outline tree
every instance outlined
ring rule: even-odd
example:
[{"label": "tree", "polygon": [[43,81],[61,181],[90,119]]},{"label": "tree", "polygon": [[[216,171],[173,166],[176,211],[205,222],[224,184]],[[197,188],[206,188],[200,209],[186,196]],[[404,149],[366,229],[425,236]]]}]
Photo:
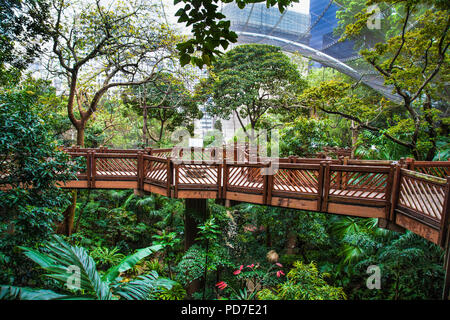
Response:
[{"label": "tree", "polygon": [[77,132],[77,145],[84,146],[84,136],[87,123],[96,111],[102,98],[109,90],[120,87],[141,85],[152,81],[157,73],[168,67],[163,63],[173,57],[172,46],[175,36],[166,25],[158,21],[157,14],[158,10],[155,5],[137,1],[129,5],[119,4],[103,7],[100,0],[95,0],[88,2],[67,4],[64,0],[53,0],[54,11],[52,15],[56,18],[51,22],[52,49],[56,63],[56,67],[52,72],[66,79],[69,90],[67,105],[68,116]]},{"label": "tree", "polygon": [[21,72],[42,52],[42,41],[48,40],[47,20],[49,17],[49,3],[45,0],[0,0],[0,85],[19,82]]},{"label": "tree", "polygon": [[[249,4],[265,2],[268,8],[277,5],[281,13],[292,3],[300,1],[298,0],[174,0],[174,4],[182,3],[187,4],[182,8],[180,8],[175,15],[179,17],[178,23],[186,23],[186,26],[192,26],[192,33],[194,37],[178,44],[177,48],[180,54],[180,64],[185,65],[191,62],[201,68],[204,65],[209,65],[217,59],[214,57],[221,53],[219,49],[220,45],[225,50],[228,48],[229,44],[237,42],[237,33],[230,31],[230,21],[225,20],[226,16],[219,12],[218,2],[229,3],[234,2],[242,9]],[[194,55],[195,51],[201,51],[201,58]]]},{"label": "tree", "polygon": [[15,276],[13,281],[27,281],[29,272],[28,265],[18,256],[14,248],[18,245],[34,245],[38,242],[46,240],[54,231],[54,227],[62,218],[62,209],[70,204],[70,198],[65,191],[57,187],[57,184],[76,179],[76,172],[82,169],[80,165],[73,162],[67,154],[59,149],[58,145],[49,132],[49,125],[37,115],[44,107],[42,101],[45,101],[45,95],[41,96],[37,90],[31,92],[32,86],[25,86],[27,90],[4,90],[0,94],[0,151],[1,185],[8,185],[9,189],[0,189],[0,230],[2,230],[0,238],[0,255],[6,263],[2,264],[2,279],[8,278],[8,268],[16,268]]},{"label": "tree", "polygon": [[[262,116],[267,112],[287,105],[291,105],[305,85],[296,67],[286,55],[282,53],[280,48],[273,46],[256,44],[238,46],[219,58],[212,68],[209,80],[212,84],[212,91],[213,103],[207,106],[207,112],[228,119],[233,112],[236,116],[245,134],[252,142],[256,137],[254,131]],[[249,131],[243,121],[247,118],[249,122]]]},{"label": "tree", "polygon": [[[450,19],[448,3],[442,2],[424,2],[431,8],[422,13],[420,5],[415,1],[391,1],[373,0],[366,4],[396,4],[398,12],[403,14],[401,21],[401,34],[392,37],[385,42],[376,44],[373,48],[362,50],[360,53],[373,70],[383,77],[387,86],[391,86],[393,90],[402,100],[400,106],[401,110],[400,114],[387,129],[370,123],[365,116],[344,108],[335,106],[320,109],[325,112],[338,115],[353,121],[363,128],[383,135],[387,138],[404,147],[417,159],[423,159],[432,160],[437,151],[437,144],[440,137],[448,135],[448,98],[442,95],[445,90],[448,74],[449,63],[447,50],[450,45],[448,34]],[[346,38],[352,38],[359,37],[366,24],[370,15],[365,8],[360,14],[356,15],[356,21],[346,26]],[[364,110],[373,114],[379,110],[383,111],[399,107],[394,104],[387,104],[382,101],[381,105]],[[414,27],[408,27],[415,13]],[[335,90],[343,90],[336,86]]]},{"label": "tree", "polygon": [[330,136],[330,129],[331,121],[327,119],[308,119],[304,117],[299,117],[290,123],[285,123],[281,131],[280,146],[281,156],[295,155],[300,156],[307,157],[323,150],[323,147],[331,146],[335,144],[333,140]]},{"label": "tree", "polygon": [[[158,21],[157,6],[139,0],[126,4],[122,3],[112,4],[107,7],[102,6],[100,0],[73,2],[69,5],[63,0],[53,0],[53,19],[50,23],[50,32],[52,40],[52,57],[56,64],[55,68],[50,72],[67,80],[68,93],[67,104],[67,113],[70,120],[77,132],[77,145],[84,146],[85,130],[88,122],[93,116],[99,106],[101,100],[108,91],[116,88],[141,85],[152,81],[157,73],[163,71],[168,66],[163,64],[173,57],[172,47],[175,37],[167,26]],[[63,234],[71,235],[76,202],[76,191],[73,191],[73,204],[64,212],[65,219],[59,230]]]},{"label": "tree", "polygon": [[[169,73],[162,73],[153,81],[147,84],[137,87],[132,87],[128,93],[123,96],[124,101],[130,105],[139,114],[143,116],[143,145],[148,146],[149,142],[147,136],[160,147],[163,142],[165,130],[172,131],[177,127],[183,124],[187,126],[192,123],[194,119],[200,119],[202,114],[198,107],[196,102],[191,94],[180,79],[174,75]],[[148,124],[149,120],[154,120],[157,125],[152,129]]]}]

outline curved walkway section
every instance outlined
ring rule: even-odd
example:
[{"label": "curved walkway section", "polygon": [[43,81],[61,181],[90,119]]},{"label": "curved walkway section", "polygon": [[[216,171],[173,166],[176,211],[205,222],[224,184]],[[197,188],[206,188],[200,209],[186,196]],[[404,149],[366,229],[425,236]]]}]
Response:
[{"label": "curved walkway section", "polygon": [[87,168],[78,174],[78,180],[67,182],[59,187],[74,189],[131,189],[158,194],[173,198],[220,199],[359,217],[379,218],[380,226],[387,228],[405,228],[441,246],[446,244],[449,218],[450,161],[440,162],[426,162],[409,159],[397,161],[351,160],[347,158],[335,159],[317,159],[293,157],[276,159],[258,157],[252,162],[248,153],[236,146],[227,149],[209,148],[168,149],[123,150],[74,148],[65,150],[73,157],[83,157]]}]

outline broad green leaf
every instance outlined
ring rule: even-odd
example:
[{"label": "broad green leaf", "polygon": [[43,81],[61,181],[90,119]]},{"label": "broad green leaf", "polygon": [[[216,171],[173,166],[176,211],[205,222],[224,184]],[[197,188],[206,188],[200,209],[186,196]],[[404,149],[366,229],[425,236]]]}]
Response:
[{"label": "broad green leaf", "polygon": [[161,250],[162,246],[160,245],[155,245],[149,247],[137,250],[135,253],[126,257],[117,265],[111,268],[107,271],[103,277],[103,281],[112,282],[118,277],[121,272],[124,272],[134,267],[139,261],[153,253]]}]

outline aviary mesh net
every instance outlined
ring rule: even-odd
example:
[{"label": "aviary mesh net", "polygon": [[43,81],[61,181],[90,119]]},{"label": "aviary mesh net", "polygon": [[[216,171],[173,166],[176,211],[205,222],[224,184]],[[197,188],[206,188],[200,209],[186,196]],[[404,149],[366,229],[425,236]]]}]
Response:
[{"label": "aviary mesh net", "polygon": [[[239,9],[234,3],[223,5],[221,10],[231,22],[231,29],[239,35],[238,43],[261,43],[279,46],[286,52],[296,52],[315,61],[316,65],[320,65],[333,68],[369,86],[386,97],[393,101],[399,101],[399,97],[392,93],[392,88],[385,86],[382,77],[367,64],[358,53],[361,49],[372,47],[375,43],[386,40],[386,38],[401,34],[401,26],[396,26],[402,17],[402,13],[394,8],[387,6],[372,10],[377,10],[373,17],[379,19],[380,25],[375,25],[361,35],[358,39],[339,41],[345,28],[346,20],[364,7],[366,1],[334,0],[309,0],[309,9],[307,1],[292,5],[284,13],[280,13],[277,7],[267,8],[264,2],[247,5],[244,9]],[[415,23],[413,16],[409,21],[408,28],[413,28]]]}]

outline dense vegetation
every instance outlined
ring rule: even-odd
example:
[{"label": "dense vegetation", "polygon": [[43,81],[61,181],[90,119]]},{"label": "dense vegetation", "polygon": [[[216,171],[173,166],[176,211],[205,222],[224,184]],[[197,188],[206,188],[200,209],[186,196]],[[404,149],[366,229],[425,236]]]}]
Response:
[{"label": "dense vegetation", "polygon": [[[217,11],[217,1],[181,1],[187,5],[177,13],[180,22],[194,23],[194,38],[186,40],[163,21],[159,1],[133,1],[134,6],[103,7],[99,1],[24,0],[0,2],[15,11],[1,11],[0,90],[0,150],[1,182],[12,187],[0,192],[0,299],[240,299],[263,299],[286,300],[313,299],[440,299],[444,277],[442,249],[410,232],[398,233],[378,228],[377,220],[332,215],[241,203],[229,209],[209,199],[205,216],[188,212],[185,201],[156,195],[137,195],[133,191],[105,190],[63,191],[54,183],[73,179],[84,164],[70,159],[59,147],[74,145],[93,147],[127,148],[172,146],[179,126],[193,134],[194,121],[203,115],[201,109],[224,120],[235,114],[241,121],[240,133],[254,138],[254,130],[279,128],[280,132],[280,156],[311,156],[327,147],[349,148],[360,159],[399,159],[403,157],[432,160],[447,160],[450,156],[448,96],[441,93],[448,89],[449,8],[445,1],[368,1],[396,9],[403,18],[389,20],[389,29],[399,31],[376,36],[378,44],[362,51],[360,61],[379,73],[401,98],[400,102],[389,101],[368,87],[332,70],[309,68],[307,59],[283,53],[280,48],[261,44],[237,46],[220,56],[217,50],[236,40],[227,22]],[[336,31],[346,38],[370,32],[364,25],[368,18],[365,1],[346,1],[354,12],[339,12],[340,23]],[[54,88],[55,83],[29,74],[26,67],[36,54],[45,61],[46,73],[64,85],[62,90]],[[381,290],[366,287],[369,267],[374,265],[381,269]],[[44,53],[28,45],[11,55],[9,49],[28,40],[45,41]],[[269,6],[278,5],[283,10],[291,1],[266,1]],[[187,221],[195,221],[195,236],[188,234]],[[200,2],[206,7],[205,16],[194,15]],[[415,28],[404,28],[413,13],[415,18]],[[199,66],[208,65],[207,73],[200,73],[190,62]],[[241,6],[260,1],[235,1]],[[78,23],[73,23],[71,10],[77,14]],[[27,29],[12,27],[25,22]]]}]

